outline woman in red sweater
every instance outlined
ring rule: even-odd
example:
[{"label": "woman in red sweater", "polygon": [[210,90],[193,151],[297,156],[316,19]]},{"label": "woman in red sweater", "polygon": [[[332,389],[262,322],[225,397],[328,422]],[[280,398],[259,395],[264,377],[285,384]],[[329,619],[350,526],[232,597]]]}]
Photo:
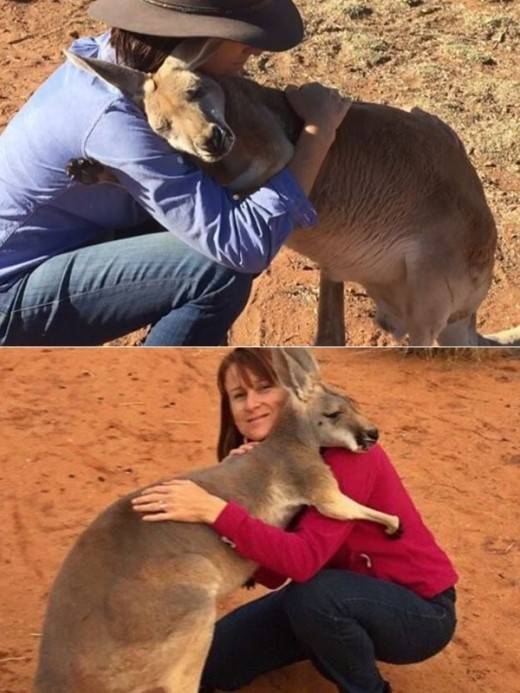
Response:
[{"label": "woman in red sweater", "polygon": [[[399,541],[389,541],[381,526],[367,521],[341,521],[324,517],[311,507],[304,509],[286,530],[271,526],[255,518],[236,503],[224,501],[188,481],[178,481],[150,489],[133,503],[136,511],[144,513],[143,520],[205,522],[234,544],[237,552],[259,564],[255,580],[274,590],[289,581],[288,585],[228,614],[217,623],[213,643],[206,663],[201,691],[208,693],[216,689],[230,691],[242,688],[262,673],[303,660],[311,660],[318,670],[344,693],[379,693],[391,690],[378,671],[376,660],[398,664],[422,661],[437,653],[451,640],[455,627],[455,584],[458,578],[450,561],[428,530],[383,449],[377,445],[361,455],[342,448],[324,449],[322,458],[331,468],[343,492],[359,502],[400,517],[405,531]],[[244,452],[269,434],[284,404],[287,394],[277,381],[267,349],[236,349],[224,358],[217,379],[221,396],[221,427],[218,452],[220,458]],[[158,511],[157,494],[162,498]]]}]

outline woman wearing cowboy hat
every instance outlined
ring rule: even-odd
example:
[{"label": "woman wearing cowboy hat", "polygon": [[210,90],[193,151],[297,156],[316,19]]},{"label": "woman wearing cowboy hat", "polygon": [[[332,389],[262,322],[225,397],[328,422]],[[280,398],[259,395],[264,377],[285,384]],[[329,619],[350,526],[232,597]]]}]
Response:
[{"label": "woman wearing cowboy hat", "polygon": [[[67,61],[37,90],[0,136],[0,345],[90,345],[103,343],[147,324],[153,324],[146,345],[202,345],[219,344],[247,301],[253,276],[266,268],[293,228],[315,224],[316,214],[306,197],[350,104],[335,91],[314,83],[288,93],[288,99],[305,124],[290,165],[253,194],[239,201],[186,160],[151,130],[142,111],[127,96]],[[77,39],[70,50],[82,57],[97,58],[147,72],[155,71],[181,41],[195,37],[217,39],[200,70],[211,75],[238,74],[251,55],[288,49],[298,44],[304,35],[300,15],[291,0],[95,0],[89,14],[113,27],[100,37]],[[69,160],[92,157],[112,170],[120,183],[87,186],[71,181],[65,170]],[[119,238],[107,240],[116,229]]]}]

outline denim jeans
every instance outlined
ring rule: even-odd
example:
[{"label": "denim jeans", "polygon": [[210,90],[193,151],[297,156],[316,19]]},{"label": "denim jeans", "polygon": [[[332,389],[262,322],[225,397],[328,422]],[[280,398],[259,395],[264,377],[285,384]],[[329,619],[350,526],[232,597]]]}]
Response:
[{"label": "denim jeans", "polygon": [[241,689],[261,674],[299,661],[310,660],[325,677],[334,682],[341,693],[383,693],[385,685],[376,665],[376,660],[397,664],[420,662],[439,652],[451,639],[455,626],[454,589],[432,600],[427,600],[397,584],[343,570],[326,569],[306,583],[294,583],[243,606],[225,616],[217,623],[213,641],[203,673],[201,691],[223,690],[230,691]]},{"label": "denim jeans", "polygon": [[163,231],[138,235],[96,244],[58,255],[47,260],[0,295],[0,345],[98,345],[124,335],[148,324],[154,325],[145,342],[146,346],[189,345],[200,346],[223,344],[227,331],[243,309],[249,296],[253,277],[223,267],[192,250],[170,233]]}]

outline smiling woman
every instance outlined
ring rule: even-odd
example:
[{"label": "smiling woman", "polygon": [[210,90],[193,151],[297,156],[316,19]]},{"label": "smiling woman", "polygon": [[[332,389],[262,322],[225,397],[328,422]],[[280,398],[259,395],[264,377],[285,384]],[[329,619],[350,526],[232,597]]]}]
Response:
[{"label": "smiling woman", "polygon": [[224,358],[218,370],[217,383],[221,398],[221,425],[217,451],[219,460],[223,459],[234,449],[249,441],[258,442],[266,437],[276,421],[286,400],[286,391],[280,386],[269,356],[269,350],[259,350],[237,349]]},{"label": "smiling woman", "polygon": [[[455,626],[455,584],[458,577],[451,563],[426,526],[383,449],[376,445],[377,430],[366,422],[346,398],[334,409],[334,394],[316,380],[314,389],[322,388],[332,395],[332,404],[318,412],[323,426],[335,426],[336,419],[345,422],[349,410],[352,417],[352,433],[344,447],[322,448],[323,462],[331,468],[341,491],[355,501],[399,517],[405,532],[394,542],[371,522],[337,520],[320,514],[316,508],[306,507],[286,530],[271,525],[253,516],[237,502],[223,500],[190,481],[178,480],[149,488],[133,500],[133,508],[148,522],[202,522],[208,524],[243,557],[260,564],[254,578],[273,590],[292,580],[282,589],[233,611],[218,622],[202,680],[202,692],[239,690],[261,674],[309,658],[323,674],[345,691],[390,692],[390,684],[381,678],[375,659],[398,664],[423,661],[440,651],[451,639]],[[237,348],[225,356],[220,365],[217,378],[221,401],[221,424],[218,448],[219,459],[242,454],[276,430],[287,396],[273,367],[273,350]]]},{"label": "smiling woman", "polygon": [[225,385],[229,399],[233,419],[245,442],[259,442],[266,438],[276,422],[281,412],[286,399],[286,390],[263,379],[250,372],[241,373],[237,366],[233,365],[228,368],[225,378]]}]

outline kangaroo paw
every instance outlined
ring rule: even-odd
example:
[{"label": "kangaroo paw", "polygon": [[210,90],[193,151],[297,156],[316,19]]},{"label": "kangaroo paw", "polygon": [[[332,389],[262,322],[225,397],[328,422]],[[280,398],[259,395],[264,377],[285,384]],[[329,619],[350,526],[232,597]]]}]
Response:
[{"label": "kangaroo paw", "polygon": [[401,538],[404,532],[404,527],[402,522],[398,517],[398,523],[397,528],[388,527],[385,531],[389,539],[395,540]]}]

